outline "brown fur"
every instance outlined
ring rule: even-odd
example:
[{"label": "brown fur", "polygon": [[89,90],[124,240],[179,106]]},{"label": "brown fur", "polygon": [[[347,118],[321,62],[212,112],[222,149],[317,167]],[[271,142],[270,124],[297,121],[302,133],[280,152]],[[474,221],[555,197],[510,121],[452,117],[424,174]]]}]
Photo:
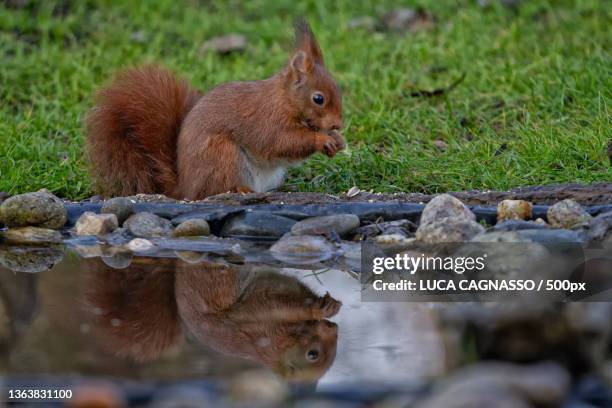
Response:
[{"label": "brown fur", "polygon": [[[97,102],[88,119],[88,144],[95,177],[104,194],[162,193],[177,198],[200,199],[210,195],[230,191],[253,191],[248,175],[252,173],[251,163],[257,163],[258,168],[285,167],[320,151],[331,157],[344,147],[345,142],[340,132],[342,125],[342,104],[340,91],[324,65],[322,52],[309,26],[303,22],[296,26],[296,49],[287,66],[277,74],[267,80],[228,83],[217,87],[201,97],[165,70],[149,67],[125,72],[109,87],[100,92]],[[311,97],[316,90],[324,95],[325,103],[321,106],[315,104]]]},{"label": "brown fur", "polygon": [[[321,298],[296,279],[270,271],[239,271],[233,268],[219,265],[198,265],[180,264],[177,270],[176,292],[179,314],[190,331],[203,343],[219,351],[259,362],[273,369],[287,379],[302,381],[312,381],[321,377],[335,360],[337,339],[337,326],[325,319],[336,314],[342,305],[328,294]],[[319,354],[317,361],[309,361],[306,357],[308,350],[316,350]]]},{"label": "brown fur", "polygon": [[99,258],[85,261],[86,281],[82,304],[86,320],[90,321],[94,332],[104,348],[108,351],[122,357],[129,357],[137,361],[147,361],[158,357],[160,353],[178,341],[181,331],[174,293],[175,261],[171,259],[156,259],[153,264],[147,258],[135,259],[129,267],[123,270],[116,270],[104,264]]},{"label": "brown fur", "polygon": [[[220,352],[258,362],[269,367],[287,379],[309,381],[317,380],[325,373],[336,356],[337,326],[325,319],[336,314],[342,305],[328,294],[321,298],[297,279],[269,271],[238,270],[234,267],[210,263],[188,264],[180,261],[138,258],[125,270],[113,270],[97,259],[87,262],[82,309],[102,347],[112,353],[139,361],[151,360],[179,341],[181,322],[202,343]],[[306,359],[306,353],[314,348],[320,354],[316,362]]]},{"label": "brown fur", "polygon": [[199,93],[190,89],[184,81],[179,80],[170,72],[156,66],[150,65],[122,72],[117,75],[114,82],[108,87],[99,91],[96,97],[96,105],[90,112],[87,118],[87,146],[92,167],[91,171],[100,190],[106,195],[127,195],[137,193],[161,193],[173,195],[177,180],[176,169],[176,142],[182,121],[197,99]]}]

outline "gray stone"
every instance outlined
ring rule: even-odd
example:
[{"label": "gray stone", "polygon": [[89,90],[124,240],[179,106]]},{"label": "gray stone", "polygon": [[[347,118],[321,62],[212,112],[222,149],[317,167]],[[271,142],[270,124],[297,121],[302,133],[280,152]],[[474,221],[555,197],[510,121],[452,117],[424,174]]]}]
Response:
[{"label": "gray stone", "polygon": [[67,220],[67,214],[64,205],[61,200],[46,190],[44,189],[37,192],[22,194],[11,197],[5,200],[0,206],[0,221],[9,227],[38,226],[43,228],[58,229],[64,226]]},{"label": "gray stone", "polygon": [[548,225],[533,221],[515,220],[508,220],[510,221],[505,221],[495,224],[491,229],[491,231],[516,231],[521,230],[540,229],[544,229],[548,228]]},{"label": "gray stone", "polygon": [[420,218],[420,226],[427,224],[446,218],[461,219],[475,221],[476,219],[475,215],[469,210],[469,208],[458,199],[448,194],[442,194],[433,198],[424,208]]},{"label": "gray stone", "polygon": [[119,225],[123,225],[127,218],[134,213],[134,203],[130,199],[123,197],[117,197],[108,200],[104,202],[101,208],[100,212],[104,214],[115,214],[117,218]]},{"label": "gray stone", "polygon": [[518,220],[526,220],[532,217],[533,206],[530,202],[523,200],[503,200],[498,204],[497,209],[497,221]]},{"label": "gray stone", "polygon": [[247,40],[245,36],[238,34],[233,33],[226,35],[212,38],[205,42],[202,46],[202,51],[213,51],[223,55],[226,54],[243,51],[246,49],[247,44]]},{"label": "gray stone", "polygon": [[292,227],[296,224],[295,220],[265,212],[247,212],[233,217],[225,223],[221,231],[221,237],[240,236],[263,237],[273,237],[278,238],[290,231]]},{"label": "gray stone", "polygon": [[107,234],[114,231],[118,228],[118,222],[116,214],[96,214],[92,212],[85,212],[80,216],[75,225],[76,235],[95,235],[95,236]]},{"label": "gray stone", "polygon": [[547,209],[547,218],[550,225],[555,228],[562,228],[571,229],[588,225],[592,217],[584,210],[582,206],[572,199],[566,199],[555,204]]},{"label": "gray stone", "polygon": [[363,239],[383,235],[401,235],[405,237],[409,237],[413,236],[413,232],[416,231],[417,227],[413,222],[403,219],[405,220],[400,220],[377,223],[375,223],[359,227],[355,230],[355,234],[359,235]]},{"label": "gray stone", "polygon": [[327,234],[334,232],[340,235],[345,235],[357,228],[360,224],[360,220],[356,215],[350,214],[334,214],[336,215],[321,216],[308,218],[297,223],[291,228],[291,233],[295,235],[316,235]]},{"label": "gray stone", "polygon": [[443,218],[435,221],[420,225],[416,233],[416,239],[420,242],[426,244],[450,243],[457,242],[463,242],[468,241],[484,231],[484,227],[475,221],[468,218],[460,218]]},{"label": "gray stone", "polygon": [[125,221],[124,226],[128,229],[130,233],[137,237],[154,237],[167,236],[171,235],[173,228],[172,224],[170,221],[153,214],[145,212],[141,212],[131,216]]},{"label": "gray stone", "polygon": [[64,253],[63,249],[59,247],[22,247],[0,246],[0,266],[16,272],[36,273],[46,271],[50,269],[63,259]]},{"label": "gray stone", "polygon": [[334,246],[321,236],[297,236],[287,235],[274,244],[270,249],[270,251],[275,259],[290,264],[310,264],[324,261],[330,259],[335,252]]},{"label": "gray stone", "polygon": [[594,240],[599,241],[608,239],[612,234],[612,212],[608,212],[599,215],[591,219],[586,229],[586,235],[590,240]]},{"label": "gray stone", "polygon": [[200,219],[192,219],[183,222],[176,227],[171,236],[177,237],[188,236],[206,236],[210,234],[210,227],[207,221]]},{"label": "gray stone", "polygon": [[37,227],[23,227],[21,228],[12,228],[0,233],[0,239],[13,244],[37,244],[60,243],[62,242],[62,234],[55,230]]},{"label": "gray stone", "polygon": [[114,232],[99,237],[100,241],[104,242],[110,245],[116,246],[120,246],[126,244],[135,237],[125,228],[117,228]]}]

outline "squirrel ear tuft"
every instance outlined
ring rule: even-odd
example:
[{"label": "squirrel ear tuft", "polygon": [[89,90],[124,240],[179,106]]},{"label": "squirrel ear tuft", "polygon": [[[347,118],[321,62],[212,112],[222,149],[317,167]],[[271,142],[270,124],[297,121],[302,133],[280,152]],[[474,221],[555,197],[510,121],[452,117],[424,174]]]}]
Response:
[{"label": "squirrel ear tuft", "polygon": [[320,47],[308,23],[303,19],[298,19],[295,24],[296,48],[305,52],[312,60],[316,64],[324,65],[323,55]]},{"label": "squirrel ear tuft", "polygon": [[307,75],[311,72],[314,67],[312,59],[302,50],[298,50],[293,56],[290,62],[290,68],[292,79],[295,85],[299,85],[303,84],[306,80]]}]

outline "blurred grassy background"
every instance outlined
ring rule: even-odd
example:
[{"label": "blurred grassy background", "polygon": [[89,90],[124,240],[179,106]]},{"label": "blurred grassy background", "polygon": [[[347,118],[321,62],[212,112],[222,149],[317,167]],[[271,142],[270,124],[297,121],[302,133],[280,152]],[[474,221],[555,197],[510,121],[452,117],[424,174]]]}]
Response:
[{"label": "blurred grassy background", "polygon": [[[0,3],[0,191],[15,193],[46,187],[64,197],[77,199],[92,195],[84,156],[82,118],[91,104],[93,91],[118,69],[148,61],[161,62],[204,90],[224,81],[265,78],[279,69],[287,60],[292,40],[292,21],[298,16],[306,16],[319,38],[328,64],[344,91],[346,134],[350,149],[331,160],[318,155],[292,171],[283,189],[339,193],[355,185],[362,189],[386,192],[407,191],[435,192],[468,189],[505,189],[517,186],[563,182],[612,181],[612,171],[605,147],[612,136],[610,101],[612,90],[612,1],[482,1],[471,0],[359,1],[210,1],[166,0],[139,2],[117,1],[43,1],[9,0]],[[432,20],[407,32],[352,27],[354,18],[369,16],[377,20],[399,7],[421,8]],[[202,51],[202,44],[213,36],[239,32],[249,39],[245,52],[224,56]],[[446,87],[465,73],[466,77],[455,89],[441,96],[429,98],[411,96],[412,92]]]}]

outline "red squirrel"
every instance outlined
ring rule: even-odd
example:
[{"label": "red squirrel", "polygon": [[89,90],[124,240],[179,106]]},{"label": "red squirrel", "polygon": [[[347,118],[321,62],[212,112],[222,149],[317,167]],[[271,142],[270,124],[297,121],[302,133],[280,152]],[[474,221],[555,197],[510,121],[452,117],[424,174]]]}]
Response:
[{"label": "red squirrel", "polygon": [[329,368],[335,359],[338,337],[338,326],[327,319],[339,313],[342,304],[328,293],[321,297],[296,278],[284,275],[269,267],[240,267],[206,262],[190,264],[174,259],[135,258],[130,266],[122,270],[115,270],[98,259],[87,259],[83,264],[80,304],[81,319],[91,325],[91,333],[103,349],[118,356],[142,362],[154,360],[183,338],[183,330],[204,345],[225,354],[240,357],[263,364],[289,381],[311,381],[320,378]]},{"label": "red squirrel", "polygon": [[265,80],[221,84],[203,95],[165,69],[150,65],[121,72],[112,84],[98,92],[95,106],[87,117],[87,145],[94,179],[104,195],[129,195],[139,193],[161,193],[174,198],[194,200],[225,192],[264,192],[278,187],[282,183],[286,169],[316,152],[332,157],[346,145],[342,134],[342,98],[338,86],[325,67],[322,51],[309,25],[303,21],[296,24],[296,48],[288,63],[280,72]]}]

